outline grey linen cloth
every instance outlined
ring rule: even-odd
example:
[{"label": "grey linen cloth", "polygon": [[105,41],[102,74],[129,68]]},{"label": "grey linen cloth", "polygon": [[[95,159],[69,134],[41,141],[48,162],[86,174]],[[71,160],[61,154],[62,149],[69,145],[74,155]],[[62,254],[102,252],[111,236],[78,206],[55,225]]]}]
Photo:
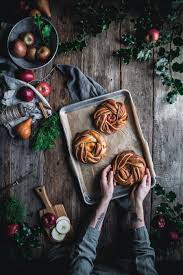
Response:
[{"label": "grey linen cloth", "polygon": [[78,68],[70,65],[57,65],[56,68],[61,71],[62,74],[68,78],[67,85],[70,95],[71,99],[75,102],[84,100],[107,93],[107,91],[99,84],[91,78],[82,73]]}]

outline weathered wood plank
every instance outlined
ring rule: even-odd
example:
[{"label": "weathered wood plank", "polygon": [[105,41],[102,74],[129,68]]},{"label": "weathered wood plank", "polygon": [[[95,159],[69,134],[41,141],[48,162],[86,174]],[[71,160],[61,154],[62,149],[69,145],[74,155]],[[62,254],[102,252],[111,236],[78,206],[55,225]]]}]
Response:
[{"label": "weathered wood plank", "polygon": [[[177,198],[180,203],[182,203],[183,193],[183,160],[182,156],[183,150],[183,115],[182,110],[183,102],[183,98],[179,95],[177,102],[172,105],[168,104],[165,99],[167,92],[164,86],[162,86],[158,77],[156,77],[154,83],[154,122],[153,145],[153,152],[155,169],[158,177],[157,182],[163,186],[167,191],[173,190],[177,194]],[[172,255],[167,257],[167,259],[172,260],[183,260],[183,245]],[[158,205],[158,200],[154,195],[153,200],[153,208]],[[179,62],[182,62],[182,58],[180,58]]]},{"label": "weathered wood plank", "polygon": [[[153,121],[153,72],[152,72],[149,64],[141,64],[138,62],[134,62],[127,65],[121,65],[121,82],[122,88],[127,89],[131,92],[133,99],[137,109],[137,112],[144,136],[148,142],[151,152],[152,150],[152,143]],[[149,228],[150,223],[151,209],[151,195],[148,195],[144,203],[145,215],[146,224]],[[130,19],[129,17],[123,22],[121,30],[121,34],[129,32],[131,27]]]},{"label": "weathered wood plank", "polygon": [[[7,130],[3,127],[0,127],[0,187],[4,187],[10,183],[11,182],[11,178],[10,161],[10,148],[9,144],[11,139],[9,135]],[[2,192],[0,199],[3,199],[4,197],[9,195],[9,190]]]},{"label": "weathered wood plank", "polygon": [[[53,204],[62,202],[64,205],[67,213],[70,218],[73,225],[75,229],[80,220],[80,213],[82,206],[82,204],[76,192],[76,184],[73,177],[69,164],[69,158],[63,132],[61,138],[57,139],[55,148],[51,150],[45,152],[44,179],[44,183],[50,198]],[[59,9],[56,4],[52,9],[54,14],[53,18],[53,22],[58,32],[59,36],[61,40],[66,41],[71,39],[73,35],[73,26],[70,21],[70,10],[69,5],[63,6]],[[50,97],[50,103],[54,110],[58,110],[63,106],[71,103],[68,91],[64,88],[63,83],[63,79],[59,71],[55,71],[51,79],[51,84],[53,88],[53,91]],[[61,55],[56,58],[55,63],[58,64],[72,64],[81,68],[82,56],[82,52],[77,52],[77,53]]]},{"label": "weathered wood plank", "polygon": [[[113,51],[117,49],[118,45],[117,39],[119,41],[120,31],[120,24],[112,23],[108,31],[100,34],[96,37],[89,40],[89,44],[83,51],[83,62],[82,66],[83,72],[91,77],[104,87],[109,92],[115,91],[120,89],[120,60],[113,57],[112,55]],[[107,213],[102,231],[100,243],[105,244],[110,242],[115,239],[118,235],[117,217],[115,203],[111,203]]]}]

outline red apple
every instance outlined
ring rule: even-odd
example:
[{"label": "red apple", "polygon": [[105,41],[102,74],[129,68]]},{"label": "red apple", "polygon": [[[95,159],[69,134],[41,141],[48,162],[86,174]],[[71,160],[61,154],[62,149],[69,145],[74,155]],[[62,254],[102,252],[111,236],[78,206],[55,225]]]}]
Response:
[{"label": "red apple", "polygon": [[168,233],[169,237],[172,241],[176,241],[180,240],[180,237],[178,233],[174,231],[172,231]]},{"label": "red apple", "polygon": [[33,33],[29,32],[25,32],[20,34],[20,39],[28,46],[32,46],[33,45],[35,41],[35,37]]},{"label": "red apple", "polygon": [[37,49],[34,47],[28,47],[26,55],[26,59],[30,61],[35,61],[36,57],[36,55]]},{"label": "red apple", "polygon": [[17,57],[25,57],[27,49],[27,47],[25,43],[21,40],[19,39],[17,39],[13,42],[11,50],[14,56],[15,55]]},{"label": "red apple", "polygon": [[23,81],[28,83],[34,80],[35,79],[35,75],[33,71],[29,70],[20,70],[16,75],[18,79],[22,80]]},{"label": "red apple", "polygon": [[34,96],[35,96],[33,90],[27,87],[22,87],[22,88],[18,90],[17,95],[16,94],[17,98],[18,98],[23,101],[29,102],[33,100]]},{"label": "red apple", "polygon": [[154,28],[153,28],[149,30],[146,36],[146,42],[148,42],[148,43],[152,41],[153,42],[154,42],[158,41],[159,37],[160,34],[158,29]]},{"label": "red apple", "polygon": [[5,232],[6,232],[6,236],[11,237],[12,237],[18,233],[20,229],[20,228],[19,224],[10,224],[8,225],[7,226]]},{"label": "red apple", "polygon": [[45,228],[49,228],[55,225],[56,223],[57,218],[56,217],[54,214],[51,213],[47,213],[43,215],[41,220],[43,225]]},{"label": "red apple", "polygon": [[45,46],[42,46],[38,49],[37,54],[37,59],[42,62],[46,61],[49,57],[51,53],[50,49],[49,48]]},{"label": "red apple", "polygon": [[50,95],[52,89],[50,85],[46,82],[40,82],[35,88],[45,97],[46,97]]}]

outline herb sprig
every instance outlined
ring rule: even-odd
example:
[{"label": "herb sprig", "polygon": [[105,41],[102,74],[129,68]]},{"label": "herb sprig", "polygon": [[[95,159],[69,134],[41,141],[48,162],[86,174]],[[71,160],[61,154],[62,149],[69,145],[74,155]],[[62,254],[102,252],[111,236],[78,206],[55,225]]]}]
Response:
[{"label": "herb sprig", "polygon": [[38,15],[34,16],[34,22],[38,29],[40,33],[40,34],[43,44],[49,47],[50,47],[51,39],[52,30],[52,26],[45,21],[41,15]]},{"label": "herb sprig", "polygon": [[37,150],[43,150],[50,149],[54,147],[54,142],[57,137],[60,136],[61,132],[60,120],[59,115],[58,113],[54,113],[52,116],[42,122],[42,123],[36,132],[33,137],[32,144],[32,149]]}]

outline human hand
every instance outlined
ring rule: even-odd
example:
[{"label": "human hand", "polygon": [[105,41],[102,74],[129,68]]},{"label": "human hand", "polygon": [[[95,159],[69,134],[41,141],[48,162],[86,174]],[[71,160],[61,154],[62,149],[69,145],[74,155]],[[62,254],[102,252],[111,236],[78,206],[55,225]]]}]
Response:
[{"label": "human hand", "polygon": [[109,202],[112,198],[114,189],[114,185],[116,185],[116,183],[114,181],[114,174],[112,170],[110,169],[112,168],[111,165],[108,165],[102,172],[100,182],[101,192],[102,196],[102,200],[104,200]]},{"label": "human hand", "polygon": [[151,177],[148,167],[146,170],[146,174],[142,180],[142,183],[141,181],[140,185],[135,186],[133,190],[132,189],[131,197],[133,205],[140,204],[142,204],[145,198],[149,192],[151,187]]}]

